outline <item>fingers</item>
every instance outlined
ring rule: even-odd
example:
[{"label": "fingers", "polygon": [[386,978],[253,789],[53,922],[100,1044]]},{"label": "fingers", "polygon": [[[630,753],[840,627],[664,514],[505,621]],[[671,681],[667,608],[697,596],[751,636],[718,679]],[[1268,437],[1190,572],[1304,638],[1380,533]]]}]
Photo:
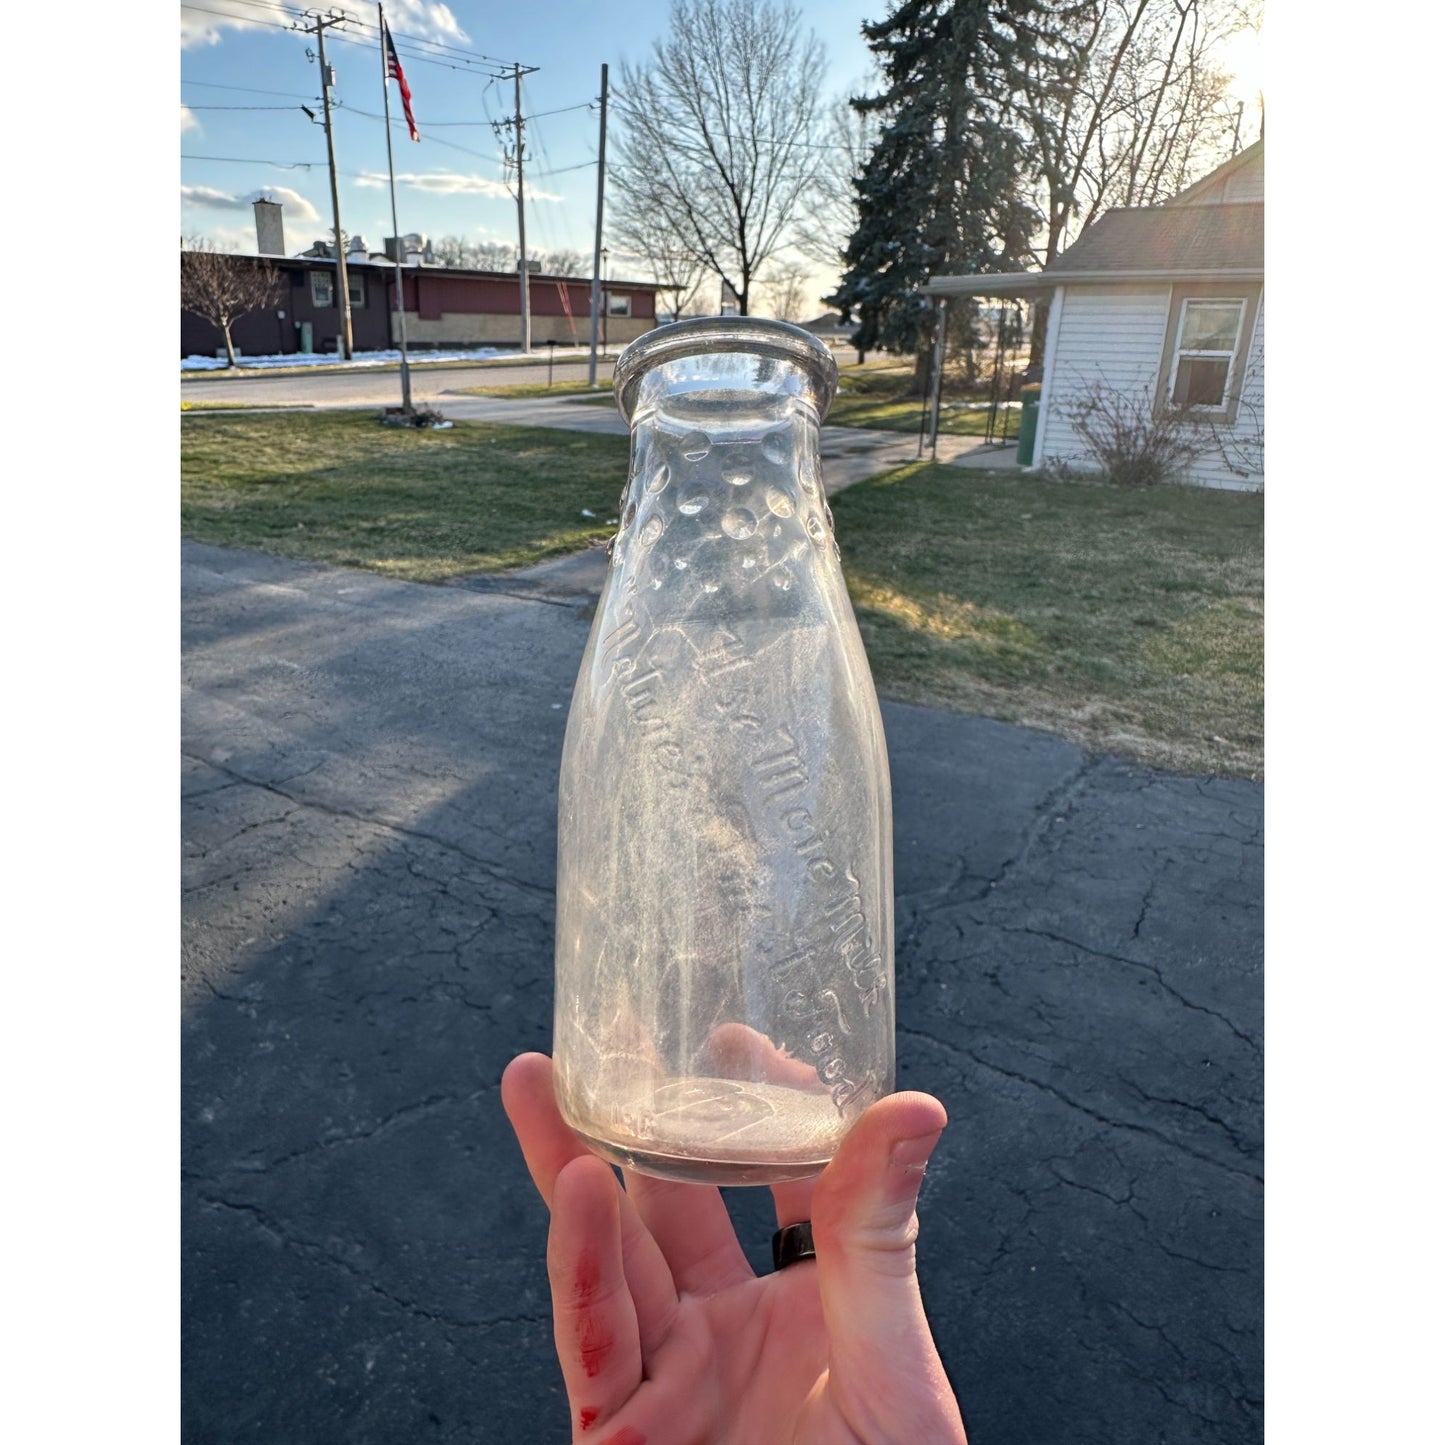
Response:
[{"label": "fingers", "polygon": [[[504,1072],[501,1089],[503,1104],[521,1146],[530,1174],[543,1200],[551,1209],[557,1177],[573,1160],[592,1157],[561,1117],[554,1097],[552,1060],[544,1055],[533,1053],[516,1057]],[[634,1299],[645,1358],[650,1358],[667,1334],[678,1306],[677,1288],[662,1252],[644,1225],[631,1201],[617,1190],[614,1179],[613,1188],[619,1199],[621,1236],[625,1271]]]},{"label": "fingers", "polygon": [[642,1352],[638,1321],[624,1269],[619,1192],[610,1169],[602,1161],[589,1156],[566,1163],[553,1182],[547,1263],[553,1302],[555,1343],[574,1417],[574,1436],[611,1417],[630,1399],[642,1382]]},{"label": "fingers", "polygon": [[810,1093],[827,1092],[812,1065],[804,1061],[792,1058],[765,1035],[741,1023],[731,1022],[715,1027],[709,1036],[707,1046],[711,1062],[722,1078],[768,1082]]},{"label": "fingers", "polygon": [[812,1216],[813,1201],[819,1176],[772,1185],[777,1223],[780,1229],[789,1224],[810,1220]]},{"label": "fingers", "polygon": [[[720,1077],[731,1079],[758,1080],[794,1089],[804,1093],[820,1093],[826,1089],[813,1067],[804,1061],[792,1058],[765,1035],[739,1022],[730,1022],[715,1027],[708,1039],[709,1056]],[[809,1219],[815,1181],[815,1177],[772,1186],[779,1227]]]},{"label": "fingers", "polygon": [[838,1153],[817,1182],[812,1203],[813,1234],[818,1257],[818,1280],[830,1342],[830,1387],[853,1428],[863,1438],[906,1437],[911,1433],[928,1440],[964,1440],[962,1422],[925,1318],[914,1269],[914,1242],[918,1227],[915,1207],[926,1164],[948,1119],[942,1105],[928,1094],[902,1093],[886,1097],[868,1109],[846,1137]]},{"label": "fingers", "polygon": [[736,1232],[717,1187],[658,1179],[627,1171],[626,1180],[627,1193],[662,1252],[679,1292],[709,1295],[755,1277],[738,1242]]},{"label": "fingers", "polygon": [[561,1118],[555,1101],[551,1058],[539,1053],[529,1053],[514,1058],[504,1072],[501,1083],[503,1105],[520,1144],[533,1182],[550,1209],[554,1180],[566,1164],[588,1152]]}]

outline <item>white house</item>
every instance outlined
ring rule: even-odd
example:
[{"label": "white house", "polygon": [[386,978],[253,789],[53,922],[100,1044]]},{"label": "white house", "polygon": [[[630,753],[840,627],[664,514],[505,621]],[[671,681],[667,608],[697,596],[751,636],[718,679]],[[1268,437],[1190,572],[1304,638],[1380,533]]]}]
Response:
[{"label": "white house", "polygon": [[1100,385],[1117,397],[1138,401],[1151,411],[1186,405],[1201,450],[1182,479],[1203,486],[1258,490],[1264,483],[1264,160],[1262,139],[1161,206],[1110,209],[1040,273],[935,277],[925,289],[934,298],[983,295],[1028,296],[1050,303],[1032,470],[1064,464],[1086,469],[1095,464],[1068,418],[1090,388]]}]

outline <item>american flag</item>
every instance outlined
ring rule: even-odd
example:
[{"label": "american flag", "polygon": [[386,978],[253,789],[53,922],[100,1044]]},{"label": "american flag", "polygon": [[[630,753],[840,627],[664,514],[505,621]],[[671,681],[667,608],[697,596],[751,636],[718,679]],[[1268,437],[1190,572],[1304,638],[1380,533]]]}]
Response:
[{"label": "american flag", "polygon": [[404,114],[412,141],[419,142],[420,136],[415,123],[411,105],[411,93],[387,25],[383,19],[382,28],[386,54],[387,76],[397,82],[401,97]]}]

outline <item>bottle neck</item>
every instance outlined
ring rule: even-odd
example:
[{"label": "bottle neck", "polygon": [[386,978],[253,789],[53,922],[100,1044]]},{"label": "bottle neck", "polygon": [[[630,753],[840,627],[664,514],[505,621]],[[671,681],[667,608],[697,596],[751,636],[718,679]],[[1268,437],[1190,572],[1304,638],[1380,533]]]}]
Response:
[{"label": "bottle neck", "polygon": [[813,335],[787,323],[749,318],[712,318],[684,321],[649,332],[626,347],[615,368],[614,385],[621,413],[631,421],[637,412],[655,406],[663,397],[687,393],[783,397],[807,401],[818,420],[825,416],[837,386],[837,366],[831,352]]}]

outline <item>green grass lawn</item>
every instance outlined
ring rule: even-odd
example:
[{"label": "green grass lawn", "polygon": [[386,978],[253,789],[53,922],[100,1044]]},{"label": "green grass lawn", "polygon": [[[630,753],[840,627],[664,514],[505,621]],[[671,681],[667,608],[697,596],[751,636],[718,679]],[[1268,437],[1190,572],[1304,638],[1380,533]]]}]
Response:
[{"label": "green grass lawn", "polygon": [[1263,765],[1263,498],[1257,495],[1178,487],[1141,492],[918,462],[848,489],[833,500],[849,585],[880,691],[896,698],[975,712],[1045,728],[1092,747],[1183,770],[1260,775]]},{"label": "green grass lawn", "polygon": [[202,411],[269,410],[303,410],[312,408],[313,403],[304,402],[294,403],[276,403],[212,400],[190,401],[182,399],[180,403],[181,412]]},{"label": "green grass lawn", "polygon": [[590,387],[585,380],[559,380],[550,386],[546,384],[480,385],[455,389],[459,393],[472,395],[523,399],[540,398],[565,399],[577,397],[613,402],[611,378],[599,378],[598,388]]},{"label": "green grass lawn", "polygon": [[[920,430],[923,398],[906,395],[914,373],[911,365],[871,363],[862,367],[840,367],[839,390],[825,420],[825,424],[902,431],[916,433]],[[966,405],[945,393],[940,410],[940,433],[979,436],[987,435],[988,409],[974,401]],[[1009,437],[1017,437],[1020,413],[1016,407],[1006,416]],[[1001,439],[1005,416],[1001,411],[994,434]]]},{"label": "green grass lawn", "polygon": [[281,415],[183,415],[181,425],[182,531],[197,540],[364,568],[411,580],[440,581],[458,575],[516,567],[577,550],[606,537],[627,467],[628,439],[549,429],[470,423],[439,431],[381,427],[372,411],[324,412]]},{"label": "green grass lawn", "polygon": [[[1021,722],[1157,766],[1251,776],[1261,774],[1263,739],[1262,496],[1184,488],[1126,491],[1086,482],[1048,482],[1021,474],[915,463],[848,488],[833,500],[848,582],[880,692],[886,696]],[[627,467],[627,438],[478,423],[421,432],[380,427],[371,411],[325,411],[287,414],[185,414],[182,418],[182,530],[193,538],[434,582],[470,572],[504,570],[584,548],[606,537]]]}]

